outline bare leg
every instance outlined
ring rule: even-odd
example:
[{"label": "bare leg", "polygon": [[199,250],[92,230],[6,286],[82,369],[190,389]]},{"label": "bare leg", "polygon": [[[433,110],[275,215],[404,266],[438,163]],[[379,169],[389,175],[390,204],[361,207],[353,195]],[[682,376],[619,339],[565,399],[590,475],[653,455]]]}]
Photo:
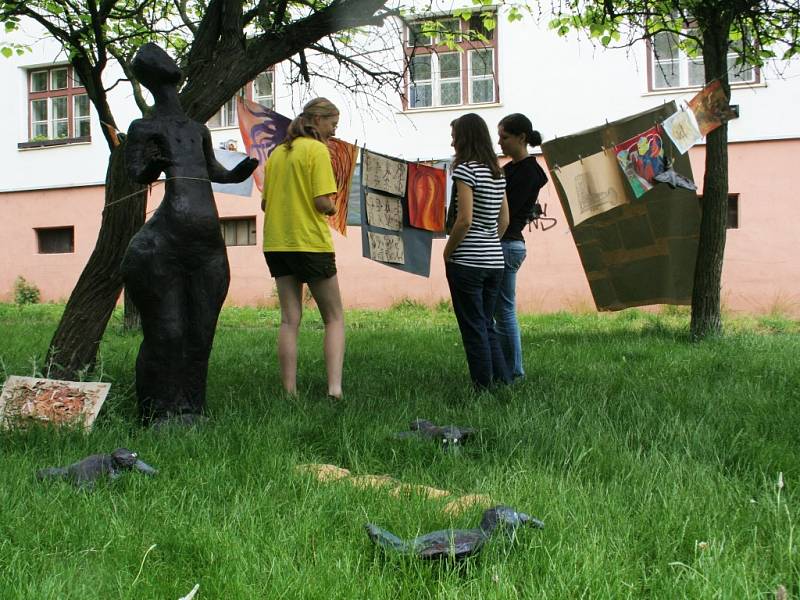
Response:
[{"label": "bare leg", "polygon": [[302,317],[302,283],[293,276],[290,275],[276,278],[281,314],[281,322],[278,339],[278,356],[280,367],[282,384],[287,392],[293,395],[297,393],[296,377],[297,373],[297,343],[299,327]]},{"label": "bare leg", "polygon": [[342,398],[342,376],[345,347],[345,333],[343,307],[337,277],[335,275],[329,278],[308,283],[310,290],[320,310],[325,326],[324,350],[328,380],[328,395],[337,398]]}]

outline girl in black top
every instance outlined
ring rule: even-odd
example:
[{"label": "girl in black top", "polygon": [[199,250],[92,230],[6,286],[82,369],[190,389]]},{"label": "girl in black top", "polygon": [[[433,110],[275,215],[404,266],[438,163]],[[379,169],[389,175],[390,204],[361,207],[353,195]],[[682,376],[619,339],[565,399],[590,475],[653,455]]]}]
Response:
[{"label": "girl in black top", "polygon": [[534,147],[541,144],[542,138],[538,131],[534,131],[530,119],[519,113],[514,113],[503,118],[498,125],[499,144],[503,153],[512,160],[503,167],[506,183],[506,191],[510,216],[510,223],[501,239],[505,270],[495,310],[495,329],[505,358],[514,379],[524,376],[520,330],[516,312],[516,275],[526,256],[526,250],[522,229],[532,218],[539,191],[549,180],[534,156],[528,155],[528,146]]}]

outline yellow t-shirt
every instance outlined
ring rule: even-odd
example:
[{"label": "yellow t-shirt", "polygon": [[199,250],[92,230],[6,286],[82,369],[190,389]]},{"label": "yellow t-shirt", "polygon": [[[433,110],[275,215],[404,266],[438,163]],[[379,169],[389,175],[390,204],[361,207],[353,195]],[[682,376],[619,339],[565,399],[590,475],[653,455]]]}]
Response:
[{"label": "yellow t-shirt", "polygon": [[329,150],[325,144],[311,138],[301,137],[293,141],[291,151],[283,144],[279,144],[270,155],[265,166],[263,196],[265,200],[264,239],[264,251],[334,252],[333,242],[325,216],[315,209],[314,197],[332,194],[337,191]]}]

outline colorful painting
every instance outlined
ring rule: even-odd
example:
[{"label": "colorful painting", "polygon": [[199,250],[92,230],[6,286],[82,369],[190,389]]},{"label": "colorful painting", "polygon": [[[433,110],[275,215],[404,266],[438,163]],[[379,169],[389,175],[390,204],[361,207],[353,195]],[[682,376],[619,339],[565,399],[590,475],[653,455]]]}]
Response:
[{"label": "colorful painting", "polygon": [[402,230],[403,219],[401,199],[393,196],[387,196],[367,191],[365,201],[366,205],[367,221],[369,225],[385,229],[397,231]]},{"label": "colorful painting", "polygon": [[716,80],[709,84],[687,103],[693,112],[702,136],[706,136],[712,131],[731,119],[735,119],[739,116],[730,106],[719,80]]},{"label": "colorful painting", "polygon": [[398,235],[390,235],[375,233],[370,231],[368,234],[370,257],[371,259],[382,262],[404,264],[405,262],[403,239]]},{"label": "colorful painting", "polygon": [[364,150],[363,155],[363,180],[364,186],[402,197],[406,191],[407,173],[407,163],[401,160],[388,157]]},{"label": "colorful painting", "polygon": [[327,218],[330,226],[341,234],[346,236],[347,230],[346,226],[348,209],[348,202],[351,183],[358,156],[358,147],[337,138],[330,138],[327,143],[330,153],[335,178],[337,185],[337,192],[334,198],[334,204],[336,208],[336,214]]},{"label": "colorful painting", "polygon": [[574,225],[628,202],[625,186],[615,157],[610,150],[601,152],[562,167],[556,167],[554,171],[566,195]]},{"label": "colorful painting", "polygon": [[248,155],[259,160],[259,166],[253,173],[253,177],[259,190],[263,190],[263,181],[264,165],[268,156],[277,145],[285,139],[287,130],[291,119],[261,105],[241,97],[237,97],[237,112],[240,132]]},{"label": "colorful painting", "polygon": [[413,227],[439,233],[444,231],[445,215],[446,171],[416,163],[408,164],[407,192],[409,224]]},{"label": "colorful painting", "polygon": [[663,128],[681,154],[685,154],[690,148],[701,140],[702,136],[696,122],[692,111],[685,110],[681,110],[668,117],[663,123]]},{"label": "colorful painting", "polygon": [[639,198],[654,186],[654,177],[665,170],[665,159],[660,124],[655,126],[615,146],[614,151],[620,166],[636,198]]},{"label": "colorful painting", "polygon": [[18,376],[9,376],[4,385],[0,394],[0,428],[26,428],[31,425],[72,426],[90,430],[110,389],[111,383],[91,382],[77,382]]}]

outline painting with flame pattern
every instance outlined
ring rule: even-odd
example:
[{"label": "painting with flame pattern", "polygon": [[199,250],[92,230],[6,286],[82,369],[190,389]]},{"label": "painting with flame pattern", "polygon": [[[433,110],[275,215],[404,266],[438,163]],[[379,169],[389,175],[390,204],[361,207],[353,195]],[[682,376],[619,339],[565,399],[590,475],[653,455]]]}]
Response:
[{"label": "painting with flame pattern", "polygon": [[445,221],[445,199],[446,175],[445,170],[432,167],[417,163],[410,163],[408,167],[407,195],[409,224],[413,227],[439,233],[444,231]]},{"label": "painting with flame pattern", "polygon": [[346,225],[351,182],[356,164],[358,153],[358,147],[337,138],[330,138],[327,143],[331,158],[335,178],[337,185],[337,192],[333,200],[336,208],[336,214],[327,218],[331,227],[346,237],[347,230]]}]

